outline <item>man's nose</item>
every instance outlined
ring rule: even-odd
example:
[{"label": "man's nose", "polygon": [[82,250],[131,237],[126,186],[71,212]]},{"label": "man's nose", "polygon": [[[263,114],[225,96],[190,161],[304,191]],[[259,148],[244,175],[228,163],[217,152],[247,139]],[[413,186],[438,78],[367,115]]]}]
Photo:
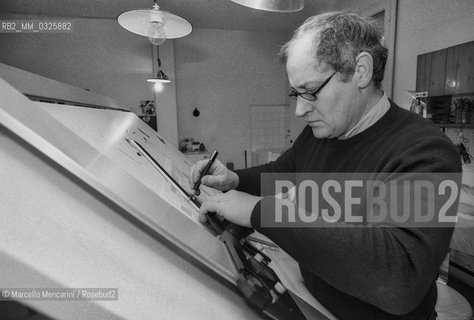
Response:
[{"label": "man's nose", "polygon": [[295,115],[298,117],[302,117],[307,113],[311,111],[312,111],[313,107],[311,103],[307,101],[300,97],[299,97],[296,102]]}]

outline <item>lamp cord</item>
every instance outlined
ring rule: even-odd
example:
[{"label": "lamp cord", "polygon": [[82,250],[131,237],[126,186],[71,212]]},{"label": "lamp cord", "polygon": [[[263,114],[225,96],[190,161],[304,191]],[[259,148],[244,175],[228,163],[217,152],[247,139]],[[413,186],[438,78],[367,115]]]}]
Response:
[{"label": "lamp cord", "polygon": [[155,46],[157,47],[157,55],[158,69],[161,70],[161,61],[159,55],[159,46]]}]

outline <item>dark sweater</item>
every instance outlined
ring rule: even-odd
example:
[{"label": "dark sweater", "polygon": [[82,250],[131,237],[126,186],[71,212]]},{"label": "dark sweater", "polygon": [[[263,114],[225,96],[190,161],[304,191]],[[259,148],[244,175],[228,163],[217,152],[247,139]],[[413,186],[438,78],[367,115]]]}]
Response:
[{"label": "dark sweater", "polygon": [[[315,298],[338,317],[342,319],[425,319],[433,314],[437,297],[435,281],[439,267],[446,255],[453,229],[449,228],[387,228],[381,227],[357,228],[261,228],[260,217],[274,212],[262,212],[262,203],[275,201],[273,197],[266,197],[253,209],[251,221],[253,227],[270,238],[298,262],[306,285]],[[301,173],[312,172],[321,173],[360,172],[365,173],[390,172],[461,173],[460,159],[452,142],[430,122],[391,103],[389,111],[374,125],[357,135],[345,140],[314,138],[310,126],[304,129],[291,148],[275,161],[265,165],[237,171],[239,178],[238,190],[260,196],[260,173],[269,172]],[[459,186],[461,174],[455,174]]]}]

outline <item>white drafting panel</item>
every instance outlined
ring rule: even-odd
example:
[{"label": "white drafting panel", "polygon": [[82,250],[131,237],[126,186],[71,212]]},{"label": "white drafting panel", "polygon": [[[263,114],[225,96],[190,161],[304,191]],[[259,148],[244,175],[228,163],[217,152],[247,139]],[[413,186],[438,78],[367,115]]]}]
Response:
[{"label": "white drafting panel", "polygon": [[[132,113],[114,110],[105,110],[76,107],[76,111],[83,115],[91,112],[93,117],[83,116],[75,119],[73,111],[70,117],[68,112],[62,114],[63,118],[59,121],[46,112],[36,104],[15,91],[21,103],[4,101],[3,110],[11,119],[5,123],[24,132],[17,133],[24,137],[27,131],[33,137],[25,138],[30,143],[36,142],[34,146],[44,152],[50,151],[54,161],[70,170],[76,170],[75,174],[82,180],[93,186],[99,192],[123,207],[133,216],[144,222],[187,252],[218,271],[223,276],[232,282],[237,276],[224,245],[209,233],[192,219],[192,209],[182,197],[179,202],[176,194],[174,198],[161,197],[150,187],[157,179],[160,185],[165,185],[163,176],[141,159],[143,166],[139,169],[136,164],[115,161],[112,156],[125,152],[132,158],[139,159],[136,153],[123,137],[127,130],[131,132],[133,140],[135,132],[142,139],[150,138],[154,131]],[[161,150],[164,155],[152,149],[151,142],[159,149],[159,144],[163,144],[156,135],[146,147],[149,152],[157,157],[168,169],[172,168],[179,181],[184,185],[184,177],[178,177],[179,170],[185,171],[186,163],[180,161],[179,155],[184,158],[177,150]],[[163,199],[179,210],[162,211],[156,204],[155,198]],[[109,116],[109,120],[101,123],[94,122],[93,118],[99,114],[93,111],[100,111]],[[78,132],[71,131],[67,126],[74,122],[89,129]],[[147,186],[140,179],[146,176]],[[6,93],[10,98],[13,94]]]},{"label": "white drafting panel", "polygon": [[189,165],[185,157],[172,148],[132,113],[113,110],[104,110],[33,103],[0,78],[0,177],[1,183],[0,222],[0,287],[118,288],[118,301],[22,301],[55,318],[81,319],[152,318],[175,319],[253,319],[261,317],[249,308],[233,287],[237,273],[223,244],[195,220],[193,209],[136,151],[126,138],[138,141],[184,185]]},{"label": "white drafting panel", "polygon": [[[0,204],[0,269],[0,283],[2,288],[118,288],[118,301],[21,301],[43,313],[57,319],[259,319],[258,315],[248,308],[239,294],[180,255],[151,232],[147,232],[127,219],[127,213],[61,168],[34,150],[29,145],[0,125],[0,175],[3,182],[0,186],[2,197]],[[172,212],[176,210],[158,199],[155,204],[159,210]]]},{"label": "white drafting panel", "polygon": [[[174,179],[189,192],[191,191],[188,180],[189,171],[192,163],[189,159],[175,148],[168,145],[168,142],[131,112],[123,112],[111,110],[95,109],[80,107],[36,102],[37,105],[55,118],[81,138],[98,152],[97,158],[90,159],[90,163],[85,164],[86,168],[104,183],[113,186],[117,183],[121,184],[107,166],[110,161],[124,169],[129,174],[134,177],[152,191],[160,196],[181,212],[197,223],[197,211],[167,178],[160,174],[153,166],[139,151],[131,141],[136,141],[152,155],[155,160],[159,162]],[[207,196],[212,190],[203,186],[203,195]],[[127,189],[122,191],[127,194]]]}]

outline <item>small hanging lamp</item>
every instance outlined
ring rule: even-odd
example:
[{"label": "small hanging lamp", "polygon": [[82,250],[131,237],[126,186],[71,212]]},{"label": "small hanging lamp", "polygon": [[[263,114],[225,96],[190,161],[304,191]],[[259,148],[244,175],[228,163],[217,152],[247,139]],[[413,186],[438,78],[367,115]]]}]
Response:
[{"label": "small hanging lamp", "polygon": [[156,77],[154,78],[147,79],[148,82],[157,83],[170,83],[169,77],[161,70],[161,61],[159,55],[159,48],[157,45],[157,53],[158,71]]}]

